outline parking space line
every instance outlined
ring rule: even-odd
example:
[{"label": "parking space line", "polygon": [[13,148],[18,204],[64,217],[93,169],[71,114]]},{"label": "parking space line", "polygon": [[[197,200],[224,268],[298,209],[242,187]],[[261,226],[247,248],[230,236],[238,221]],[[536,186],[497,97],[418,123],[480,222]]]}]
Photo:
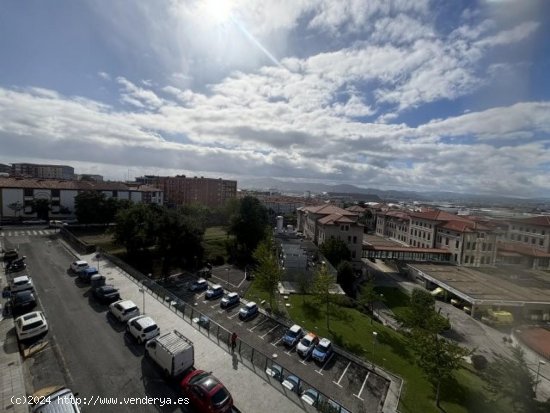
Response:
[{"label": "parking space line", "polygon": [[340,387],[344,387],[340,385],[340,382],[345,375],[348,369],[351,364],[351,361],[350,361],[343,372],[338,381],[339,382],[332,382],[334,383]]},{"label": "parking space line", "polygon": [[263,335],[259,337],[262,339],[264,339],[265,336],[270,333],[274,330],[280,326],[278,325],[277,325],[271,329]]},{"label": "parking space line", "polygon": [[369,371],[366,376],[364,380],[360,390],[358,394],[352,394],[356,397],[363,401],[365,400],[360,397],[364,389],[366,383],[370,375],[370,371]]},{"label": "parking space line", "polygon": [[285,352],[285,354],[289,355],[290,357],[290,355],[295,349],[295,347],[292,347],[292,348]]},{"label": "parking space line", "polygon": [[210,306],[211,309],[216,309],[214,308],[219,307],[219,304],[216,303],[216,304]]},{"label": "parking space line", "polygon": [[308,365],[307,364],[306,362],[309,357],[309,356],[300,360],[300,363],[304,365]]},{"label": "parking space line", "polygon": [[236,313],[230,316],[227,316],[228,319],[232,319],[240,314],[238,313],[240,312],[236,312]]},{"label": "parking space line", "polygon": [[274,345],[272,346],[277,347],[277,345],[282,339],[282,337],[280,338],[276,341],[273,343],[270,344],[272,345]]},{"label": "parking space line", "polygon": [[266,318],[266,319],[256,325],[250,329],[247,330],[251,332],[255,329],[261,325],[271,320],[268,318]]},{"label": "parking space line", "polygon": [[329,361],[333,358],[334,354],[333,352],[328,359],[325,362],[319,370],[315,370],[318,374],[323,375],[322,372]]},{"label": "parking space line", "polygon": [[226,313],[226,310],[222,309],[220,309],[219,311],[218,309],[218,314],[221,314]]},{"label": "parking space line", "polygon": [[205,296],[205,292],[203,292],[197,296],[196,299],[197,301],[200,300],[202,299],[200,298]]}]

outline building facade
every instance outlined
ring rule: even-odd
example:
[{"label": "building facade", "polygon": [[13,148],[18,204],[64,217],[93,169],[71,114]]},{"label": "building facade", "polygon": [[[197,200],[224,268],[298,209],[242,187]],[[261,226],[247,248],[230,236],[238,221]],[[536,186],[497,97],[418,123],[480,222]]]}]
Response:
[{"label": "building facade", "polygon": [[70,180],[75,179],[74,168],[70,166],[64,165],[35,164],[29,163],[13,163],[11,166],[11,172],[12,176],[45,179],[63,179]]},{"label": "building facade", "polygon": [[26,218],[37,218],[37,214],[34,210],[33,206],[36,200],[44,199],[48,201],[50,209],[49,213],[52,218],[74,218],[75,198],[79,193],[86,191],[95,191],[103,193],[108,198],[126,199],[136,203],[150,203],[162,205],[164,200],[162,190],[144,185],[132,187],[120,182],[103,182],[71,181],[47,179],[36,179],[8,177],[10,178],[0,177],[0,221],[15,221]]},{"label": "building facade", "polygon": [[173,177],[153,176],[147,176],[136,178],[136,182],[152,186],[160,189],[164,192],[165,202],[170,205],[174,206],[185,205],[196,203],[204,205],[208,207],[221,207],[225,205],[228,200],[236,198],[237,186],[237,181],[199,177],[187,177],[182,175]]}]

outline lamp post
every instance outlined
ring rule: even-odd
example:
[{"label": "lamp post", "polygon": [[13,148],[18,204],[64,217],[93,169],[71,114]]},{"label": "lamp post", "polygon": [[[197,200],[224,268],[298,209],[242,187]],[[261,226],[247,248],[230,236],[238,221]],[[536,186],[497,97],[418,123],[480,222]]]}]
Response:
[{"label": "lamp post", "polygon": [[538,384],[539,380],[540,370],[540,366],[546,364],[545,362],[539,359],[538,362],[536,379],[534,391],[535,395],[536,398]]},{"label": "lamp post", "polygon": [[97,261],[97,267],[99,273],[100,270],[100,257],[101,257],[99,253],[97,253],[95,257]]},{"label": "lamp post", "polygon": [[375,349],[375,345],[377,338],[378,333],[375,331],[372,332],[373,336],[372,353],[372,367],[374,371],[375,366],[374,361]]}]

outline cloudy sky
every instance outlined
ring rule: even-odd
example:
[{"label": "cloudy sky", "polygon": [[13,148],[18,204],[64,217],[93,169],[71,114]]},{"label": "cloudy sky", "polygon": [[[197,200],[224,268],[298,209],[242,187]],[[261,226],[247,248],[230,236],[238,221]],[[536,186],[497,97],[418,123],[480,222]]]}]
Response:
[{"label": "cloudy sky", "polygon": [[387,189],[442,190],[525,196],[550,196],[550,1],[542,0],[172,0],[161,1],[97,0],[2,1],[0,8],[0,163],[23,162],[65,163],[77,167],[77,172],[100,173],[113,180],[145,174],[184,174],[241,179],[271,177],[292,180],[350,184]]}]

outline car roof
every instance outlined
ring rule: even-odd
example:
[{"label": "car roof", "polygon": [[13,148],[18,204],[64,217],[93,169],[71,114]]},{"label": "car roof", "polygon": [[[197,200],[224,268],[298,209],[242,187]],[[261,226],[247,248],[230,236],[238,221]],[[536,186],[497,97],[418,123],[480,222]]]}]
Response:
[{"label": "car roof", "polygon": [[14,277],[13,279],[13,283],[17,283],[21,282],[28,281],[30,277],[27,275],[21,275],[23,276]]},{"label": "car roof", "polygon": [[78,261],[74,261],[74,264],[78,265],[82,265],[84,264],[88,265],[87,261],[81,260],[76,260]]},{"label": "car roof", "polygon": [[148,326],[156,325],[156,323],[151,317],[147,316],[139,316],[129,320],[131,321],[133,320],[140,324],[143,328],[150,327]]},{"label": "car roof", "polygon": [[306,334],[305,338],[309,338],[312,339],[316,337],[317,337],[315,333],[311,332],[310,332]]},{"label": "car roof", "polygon": [[117,304],[126,309],[134,307],[138,307],[137,306],[133,301],[129,300],[119,300],[112,304],[113,306]]},{"label": "car roof", "polygon": [[295,324],[289,329],[289,330],[293,332],[298,332],[302,329],[301,328],[299,325]]},{"label": "car roof", "polygon": [[36,321],[36,319],[45,320],[45,317],[44,317],[42,312],[38,311],[28,313],[19,317],[18,317],[17,321],[23,325],[31,324],[32,323]]},{"label": "car roof", "polygon": [[206,283],[207,281],[207,280],[203,278],[198,278],[200,279],[196,280],[196,283]]},{"label": "car roof", "polygon": [[255,306],[256,306],[258,305],[254,302],[248,302],[246,305],[246,307],[251,308]]},{"label": "car roof", "polygon": [[83,271],[87,273],[90,272],[96,272],[98,271],[96,267],[89,267],[83,270]]},{"label": "car roof", "polygon": [[12,294],[15,296],[18,297],[33,296],[32,291],[28,290],[23,290],[25,291],[18,291]]},{"label": "car roof", "polygon": [[322,338],[319,343],[321,346],[325,346],[326,347],[330,345],[331,343],[331,341],[330,340],[326,338]]},{"label": "car roof", "polygon": [[234,292],[232,292],[227,295],[229,297],[233,297],[238,296],[238,293]]},{"label": "car roof", "polygon": [[221,285],[217,284],[214,285],[210,288],[212,289],[216,289],[223,288]]}]

